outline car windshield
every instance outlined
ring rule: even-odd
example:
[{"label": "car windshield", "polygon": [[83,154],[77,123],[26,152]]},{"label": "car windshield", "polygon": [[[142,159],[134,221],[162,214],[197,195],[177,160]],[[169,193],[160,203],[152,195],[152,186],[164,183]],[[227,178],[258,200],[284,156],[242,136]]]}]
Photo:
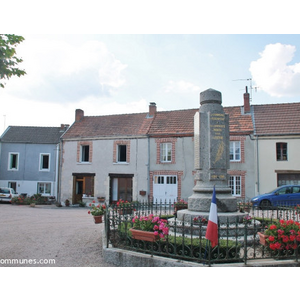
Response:
[{"label": "car windshield", "polygon": [[271,194],[277,191],[278,189],[278,187],[269,192],[266,194]]}]

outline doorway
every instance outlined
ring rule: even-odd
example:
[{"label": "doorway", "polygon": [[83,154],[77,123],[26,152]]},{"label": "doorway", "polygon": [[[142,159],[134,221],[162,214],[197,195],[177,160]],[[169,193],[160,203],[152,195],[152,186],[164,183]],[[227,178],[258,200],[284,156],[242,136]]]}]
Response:
[{"label": "doorway", "polygon": [[110,174],[110,203],[116,203],[117,201],[121,199],[124,201],[132,202],[132,181],[133,175],[125,174]]},{"label": "doorway", "polygon": [[73,191],[72,204],[77,204],[83,200],[83,197],[94,197],[94,178],[95,174],[73,174]]}]

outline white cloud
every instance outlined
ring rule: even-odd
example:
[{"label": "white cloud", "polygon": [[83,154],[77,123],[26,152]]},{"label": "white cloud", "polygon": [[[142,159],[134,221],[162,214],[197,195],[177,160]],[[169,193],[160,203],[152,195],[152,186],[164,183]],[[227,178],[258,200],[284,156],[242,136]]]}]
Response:
[{"label": "white cloud", "polygon": [[277,43],[267,45],[264,50],[260,55],[261,57],[257,60],[250,63],[250,70],[253,80],[259,88],[272,96],[279,97],[300,95],[300,63],[289,64],[293,59],[296,48],[295,46]]},{"label": "white cloud", "polygon": [[13,78],[6,87],[7,92],[20,97],[42,101],[71,102],[78,101],[83,98],[92,95],[99,97],[104,96],[110,96],[112,93],[125,84],[125,79],[123,76],[123,70],[128,66],[121,62],[109,51],[104,43],[95,40],[84,42],[80,44],[72,44],[62,40],[34,38],[30,36],[21,44],[17,47],[17,54],[24,59],[22,66],[28,74],[20,78]]},{"label": "white cloud", "polygon": [[177,93],[184,93],[199,92],[200,89],[201,88],[191,83],[187,82],[183,80],[181,80],[176,82],[174,81],[169,81],[167,85],[164,87],[164,91],[167,93],[172,93],[170,92]]}]

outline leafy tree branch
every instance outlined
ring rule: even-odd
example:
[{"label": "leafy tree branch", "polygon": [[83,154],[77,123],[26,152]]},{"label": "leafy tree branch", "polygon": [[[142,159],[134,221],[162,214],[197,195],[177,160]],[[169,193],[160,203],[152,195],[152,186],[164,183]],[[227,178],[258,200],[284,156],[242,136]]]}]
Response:
[{"label": "leafy tree branch", "polygon": [[[19,36],[12,34],[0,34],[0,81],[3,80],[8,79],[12,76],[15,75],[19,77],[26,74],[25,70],[21,70],[16,66],[24,60],[16,56],[16,46],[21,43],[25,39],[21,36]],[[4,88],[4,84],[0,82],[0,87]]]}]

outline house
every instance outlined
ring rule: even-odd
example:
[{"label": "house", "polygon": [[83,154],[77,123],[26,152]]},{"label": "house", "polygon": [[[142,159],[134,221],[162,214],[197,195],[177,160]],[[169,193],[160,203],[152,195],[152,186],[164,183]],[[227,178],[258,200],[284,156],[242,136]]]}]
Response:
[{"label": "house", "polygon": [[299,157],[300,141],[300,103],[285,103],[281,104],[274,104],[256,105],[252,107],[255,127],[254,136],[256,163],[256,171],[255,176],[256,188],[255,195],[269,192],[279,186],[286,184],[300,184],[300,161]]},{"label": "house", "polygon": [[31,195],[39,193],[45,196],[50,196],[57,197],[58,171],[60,137],[66,130],[69,126],[62,124],[61,127],[42,127],[20,126],[9,126],[2,135],[0,139],[0,186],[2,186],[14,188],[17,193]]},{"label": "house", "polygon": [[75,115],[75,122],[63,136],[61,140],[62,160],[61,165],[60,200],[63,204],[67,198],[74,204],[81,202],[79,201],[89,202],[99,197],[104,197],[112,202],[121,199],[129,201],[137,199],[139,190],[142,193],[147,190],[148,172],[149,140],[147,133],[153,119],[151,112],[147,113],[130,114],[103,116],[84,116],[84,111],[77,109]]},{"label": "house", "polygon": [[[149,199],[155,203],[160,201],[169,200],[174,201],[178,198],[187,198],[191,195],[194,184],[194,120],[200,108],[172,111],[157,111],[156,103],[150,103],[148,113],[126,114],[103,116],[84,116],[84,111],[77,109],[75,113],[75,122],[61,138],[62,161],[61,166],[60,199],[62,203],[68,198],[74,205],[80,201],[88,202],[95,200],[99,197],[105,197],[109,204],[121,199],[130,201],[140,199]],[[254,196],[254,143],[251,137],[253,133],[253,126],[248,93],[248,100],[242,106],[223,108],[230,118],[230,146],[231,152],[230,185],[235,196],[243,198]]]}]

